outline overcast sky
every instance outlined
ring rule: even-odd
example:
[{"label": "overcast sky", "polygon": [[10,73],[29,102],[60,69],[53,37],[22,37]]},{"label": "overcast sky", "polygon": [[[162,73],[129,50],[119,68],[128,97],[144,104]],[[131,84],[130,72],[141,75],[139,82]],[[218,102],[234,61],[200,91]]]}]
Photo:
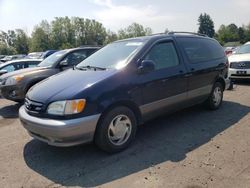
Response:
[{"label": "overcast sky", "polygon": [[211,16],[215,23],[215,29],[217,30],[221,24],[227,24],[234,23],[239,26],[250,23],[250,0],[218,0],[216,1],[202,0],[123,0],[0,0],[0,30],[6,30],[20,28],[30,33],[35,25],[39,23],[44,19],[51,21],[54,17],[67,16],[71,17],[74,16],[95,19],[103,23],[105,27],[114,31],[127,26],[133,22],[137,22],[147,27],[151,27],[154,33],[163,32],[167,27],[169,30],[182,31],[197,31],[198,28],[197,23],[198,16],[202,13],[206,12]]}]

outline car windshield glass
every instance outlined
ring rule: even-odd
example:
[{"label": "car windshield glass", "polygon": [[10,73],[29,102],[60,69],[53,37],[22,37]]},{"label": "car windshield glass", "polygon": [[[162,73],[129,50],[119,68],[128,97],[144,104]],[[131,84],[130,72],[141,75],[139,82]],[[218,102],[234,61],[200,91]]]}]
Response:
[{"label": "car windshield glass", "polygon": [[41,62],[38,66],[41,67],[52,67],[55,63],[59,62],[57,61],[69,51],[67,50],[64,50],[57,52],[53,54]]},{"label": "car windshield glass", "polygon": [[140,49],[146,41],[147,40],[135,39],[130,39],[132,40],[121,41],[112,43],[106,46],[95,53],[77,65],[77,69],[78,68],[89,66],[103,68],[107,69],[111,68],[115,68],[118,69],[123,67],[127,65],[127,61],[130,57],[136,53],[136,51]]},{"label": "car windshield glass", "polygon": [[250,53],[250,44],[246,45],[244,45],[239,48],[236,52],[236,54],[243,54]]}]

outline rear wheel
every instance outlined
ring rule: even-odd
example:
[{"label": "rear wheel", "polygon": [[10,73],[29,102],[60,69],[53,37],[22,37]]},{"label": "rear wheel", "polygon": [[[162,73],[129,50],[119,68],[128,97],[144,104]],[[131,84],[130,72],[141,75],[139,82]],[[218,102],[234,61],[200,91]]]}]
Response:
[{"label": "rear wheel", "polygon": [[133,112],[129,108],[125,107],[116,107],[105,114],[98,124],[98,125],[95,136],[95,142],[101,149],[111,153],[118,152],[123,150],[128,147],[132,140],[134,139],[137,127],[137,123],[136,118]]},{"label": "rear wheel", "polygon": [[214,110],[218,109],[221,106],[223,98],[223,87],[221,83],[220,82],[216,82],[213,87],[212,92],[211,92],[209,97],[206,102],[207,105],[209,109]]}]

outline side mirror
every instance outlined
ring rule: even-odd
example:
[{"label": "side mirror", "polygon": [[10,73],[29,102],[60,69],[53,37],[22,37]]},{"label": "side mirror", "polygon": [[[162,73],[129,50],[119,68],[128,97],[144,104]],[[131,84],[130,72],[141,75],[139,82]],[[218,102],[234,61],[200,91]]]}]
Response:
[{"label": "side mirror", "polygon": [[7,73],[9,72],[6,70],[0,70],[0,76]]},{"label": "side mirror", "polygon": [[68,65],[68,61],[66,59],[62,61],[59,63],[60,68],[67,67]]},{"label": "side mirror", "polygon": [[154,70],[155,70],[155,65],[154,61],[150,60],[143,60],[141,64],[142,65],[138,67],[138,73],[141,74],[150,72]]}]

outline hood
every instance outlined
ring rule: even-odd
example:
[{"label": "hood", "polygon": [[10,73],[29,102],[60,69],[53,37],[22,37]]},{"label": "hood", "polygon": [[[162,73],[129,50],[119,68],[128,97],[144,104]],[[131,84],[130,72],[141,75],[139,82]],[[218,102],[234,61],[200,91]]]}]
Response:
[{"label": "hood", "polygon": [[250,61],[250,53],[246,54],[234,54],[228,57],[230,63],[231,62],[237,62],[246,61]]},{"label": "hood", "polygon": [[53,101],[72,99],[74,98],[74,96],[78,94],[83,91],[83,90],[91,87],[97,83],[113,75],[118,71],[114,69],[102,71],[86,70],[85,71],[81,70],[75,70],[71,69],[50,77],[39,83],[30,89],[27,95],[28,98],[35,101],[39,102],[46,103]]},{"label": "hood", "polygon": [[27,68],[11,72],[5,74],[0,77],[3,79],[8,78],[13,76],[20,75],[25,75],[23,76],[30,74],[32,74],[36,72],[45,70],[48,68],[44,67],[34,67],[32,68]]}]

